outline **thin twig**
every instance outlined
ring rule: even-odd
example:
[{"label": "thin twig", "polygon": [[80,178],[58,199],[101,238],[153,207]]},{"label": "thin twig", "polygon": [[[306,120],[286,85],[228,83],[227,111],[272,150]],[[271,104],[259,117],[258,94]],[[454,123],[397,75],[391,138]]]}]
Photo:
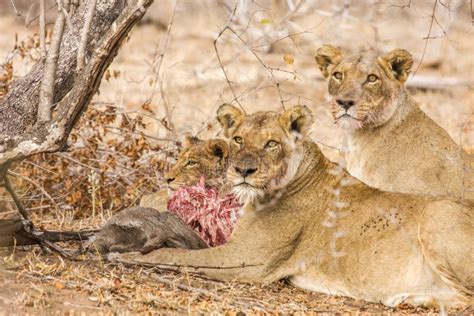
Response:
[{"label": "thin twig", "polygon": [[153,70],[155,74],[155,76],[152,88],[152,92],[149,100],[151,101],[153,98],[154,94],[156,90],[156,86],[159,81],[159,77],[160,71],[164,58],[166,50],[169,44],[171,31],[172,27],[174,23],[174,19],[176,10],[178,4],[178,0],[175,0],[174,8],[173,9],[172,14],[168,23],[166,36],[164,45],[163,46],[159,55],[159,61],[157,65]]},{"label": "thin twig", "polygon": [[45,17],[45,0],[40,0],[40,12],[39,17],[40,15],[39,22],[39,37],[40,45],[41,57],[43,60],[46,56],[46,47],[45,40],[46,36]]},{"label": "thin twig", "polygon": [[[179,142],[178,140],[169,138],[162,138],[156,137],[140,132],[130,131],[131,134],[139,135],[145,137],[145,138],[149,138],[154,140],[161,141],[177,143]],[[123,130],[119,127],[111,126],[112,125],[107,125],[103,127],[109,129]],[[111,131],[107,131],[113,134],[122,135],[124,134],[122,133],[115,133]]]},{"label": "thin twig", "polygon": [[[171,111],[165,95],[163,84],[161,83],[160,76],[160,72],[161,68],[167,48],[168,48],[171,36],[171,32],[174,22],[175,15],[178,4],[178,0],[175,1],[172,13],[168,23],[166,35],[164,44],[159,55],[159,60],[157,66],[152,68],[155,75],[153,82],[152,90],[151,95],[148,102],[152,102],[156,89],[156,85],[159,83],[161,98],[163,102],[165,110],[166,124],[164,118],[158,121],[169,131],[173,133],[173,136],[176,136],[172,122]],[[152,63],[155,64],[156,53]]]},{"label": "thin twig", "polygon": [[311,33],[311,31],[317,28],[324,23],[324,20],[312,27],[307,29],[300,32],[291,33],[285,36],[279,38],[269,43],[257,45],[252,46],[252,49],[255,49],[272,45],[279,42],[284,40],[288,38],[290,38],[290,39],[299,35]]},{"label": "thin twig", "polygon": [[28,236],[35,239],[39,242],[42,247],[47,247],[65,257],[69,256],[58,246],[49,241],[44,239],[41,235],[42,233],[35,230],[34,226],[29,213],[24,207],[17,195],[10,182],[6,173],[3,178],[5,187],[12,197],[14,201],[17,206],[19,212],[25,221],[26,220],[28,224],[24,224],[23,227],[24,231],[28,234]]},{"label": "thin twig", "polygon": [[64,0],[65,2],[63,7],[62,0],[56,0],[57,5],[59,10],[62,11],[63,14],[65,18],[66,23],[67,23],[69,28],[72,29],[73,29],[72,21],[71,20],[68,12],[69,12],[71,8],[70,4],[70,0]]},{"label": "thin twig", "polygon": [[85,63],[85,53],[87,44],[88,34],[90,30],[90,28],[96,5],[97,0],[90,0],[88,10],[86,14],[84,25],[82,32],[78,50],[77,59],[77,72],[81,72],[84,67]]},{"label": "thin twig", "polygon": [[431,17],[430,24],[427,36],[426,35],[424,47],[420,61],[417,67],[413,73],[412,77],[415,76],[415,75],[419,69],[420,68],[425,56],[427,49],[428,43],[431,38],[431,34],[434,22],[435,22],[436,16],[435,18],[437,3],[438,5],[438,0],[434,0],[434,2]]},{"label": "thin twig", "polygon": [[[40,15],[36,15],[36,16],[32,18],[32,19],[27,22],[25,26],[28,28],[31,24],[32,23],[40,18]],[[45,9],[45,13],[50,11],[51,10],[56,6],[54,4],[50,6]]]},{"label": "thin twig", "polygon": [[290,20],[297,12],[305,2],[305,0],[300,0],[299,2],[294,8],[290,8],[290,11],[279,21],[276,23],[280,23],[284,21]]},{"label": "thin twig", "polygon": [[171,281],[161,277],[157,274],[156,273],[152,273],[151,272],[150,277],[154,280],[167,285],[178,288],[178,289],[190,292],[194,292],[199,294],[202,295],[207,296],[219,301],[222,301],[222,298],[215,294],[207,290],[190,286],[182,284],[177,284]]},{"label": "thin twig", "polygon": [[124,265],[145,267],[149,267],[163,269],[178,272],[182,269],[196,269],[197,271],[189,271],[189,273],[194,274],[202,274],[198,270],[202,269],[215,270],[224,270],[243,269],[257,267],[264,265],[262,264],[247,264],[243,263],[239,265],[229,266],[193,265],[186,264],[168,263],[151,263],[145,262],[129,261],[126,259],[119,259],[117,260],[113,257],[116,253],[110,253],[111,259],[110,257],[107,259],[113,263],[120,263]]},{"label": "thin twig", "polygon": [[230,81],[222,61],[218,50],[217,43],[220,38],[229,27],[233,21],[236,11],[238,3],[238,1],[236,1],[234,8],[230,17],[229,20],[226,25],[218,34],[213,43],[215,52],[221,69],[225,77],[227,83],[233,95],[234,99],[244,113],[246,113],[245,110],[240,102]]},{"label": "thin twig", "polygon": [[56,202],[52,197],[43,187],[33,180],[29,178],[18,173],[16,173],[10,170],[8,173],[9,174],[16,177],[19,177],[28,182],[29,182],[38,188],[51,202],[54,206],[55,208],[58,212],[60,211],[59,207]]},{"label": "thin twig", "polygon": [[280,84],[276,79],[271,68],[270,68],[266,65],[258,54],[253,50],[247,46],[247,44],[241,36],[233,29],[229,26],[227,26],[223,31],[228,30],[236,36],[249,50],[254,56],[257,60],[265,69],[270,79],[275,86],[278,92],[282,109],[285,110],[284,101],[281,93]]},{"label": "thin twig", "polygon": [[21,201],[15,191],[6,173],[3,178],[4,183],[5,187],[12,197],[14,202],[16,205],[19,212],[23,218],[23,219],[27,220],[31,220],[30,214],[29,213],[23,205]]},{"label": "thin twig", "polygon": [[17,9],[15,4],[14,1],[15,0],[12,0],[10,1],[16,16],[18,22],[19,20],[20,22],[20,17],[22,17],[22,16]]},{"label": "thin twig", "polygon": [[[65,16],[62,10],[58,6],[58,17],[56,20],[50,46],[46,60],[40,91],[40,100],[38,108],[38,120],[41,122],[50,122],[52,118],[52,109],[54,94],[54,84],[55,80],[60,48],[65,24]],[[69,0],[65,0],[65,5],[67,9],[69,6]]]},{"label": "thin twig", "polygon": [[406,8],[411,8],[412,0],[409,0],[407,4],[401,5],[399,5],[391,4],[390,7],[396,7],[402,9],[402,10]]},{"label": "thin twig", "polygon": [[62,248],[49,241],[44,239],[40,236],[37,236],[38,232],[32,231],[33,232],[29,232],[33,237],[39,241],[41,245],[45,246],[61,255],[61,256],[67,258],[71,256],[69,255],[62,250]]}]

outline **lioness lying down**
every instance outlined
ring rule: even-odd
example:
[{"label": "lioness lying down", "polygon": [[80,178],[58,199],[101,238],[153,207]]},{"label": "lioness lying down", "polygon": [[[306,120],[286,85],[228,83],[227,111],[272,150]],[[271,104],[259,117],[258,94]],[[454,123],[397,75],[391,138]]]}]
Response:
[{"label": "lioness lying down", "polygon": [[474,283],[473,246],[473,209],[447,200],[440,200],[379,191],[359,182],[351,185],[354,179],[347,173],[333,172],[338,168],[322,155],[317,145],[305,139],[312,121],[312,115],[306,107],[294,107],[281,114],[273,112],[259,112],[247,116],[235,107],[223,104],[218,111],[218,119],[231,143],[230,163],[227,175],[235,193],[246,201],[245,212],[239,220],[229,242],[220,247],[198,250],[160,249],[145,255],[139,253],[109,254],[108,260],[170,266],[187,266],[192,271],[205,274],[218,279],[268,283],[287,277],[296,286],[314,291],[380,302],[392,306],[405,302],[416,304],[427,303],[441,303],[449,305],[459,305],[473,302]]},{"label": "lioness lying down", "polygon": [[474,155],[469,155],[451,139],[447,132],[421,111],[404,85],[414,62],[410,53],[401,49],[396,49],[386,55],[378,55],[372,51],[363,51],[349,56],[336,47],[326,45],[318,49],[315,57],[321,71],[328,80],[328,90],[332,100],[330,107],[336,124],[343,129],[348,140],[348,146],[346,156],[346,167],[351,174],[367,184],[385,191],[438,196],[449,196],[468,201],[474,202],[474,180],[466,170],[474,169]]},{"label": "lioness lying down", "polygon": [[103,254],[110,252],[125,252],[138,251],[145,253],[163,247],[194,249],[207,248],[206,244],[180,217],[167,211],[168,191],[173,192],[183,185],[193,185],[199,182],[203,176],[205,180],[205,185],[220,187],[224,184],[228,157],[228,146],[226,142],[220,139],[200,140],[195,137],[186,136],[176,162],[165,175],[167,182],[168,190],[162,190],[157,193],[145,196],[140,203],[140,207],[134,207],[123,210],[109,219],[102,228],[91,240],[88,248]]}]

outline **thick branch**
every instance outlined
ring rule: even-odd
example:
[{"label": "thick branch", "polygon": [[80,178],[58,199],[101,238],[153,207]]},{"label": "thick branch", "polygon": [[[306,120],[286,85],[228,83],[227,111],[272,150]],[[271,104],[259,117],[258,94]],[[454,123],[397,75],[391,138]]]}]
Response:
[{"label": "thick branch", "polygon": [[90,30],[90,28],[94,14],[95,9],[97,0],[90,0],[86,17],[83,29],[82,30],[81,38],[78,51],[77,60],[77,71],[81,71],[84,67],[85,63],[85,54],[87,43],[88,34]]},{"label": "thick branch", "polygon": [[[60,5],[58,5],[58,16],[56,20],[50,46],[45,64],[44,72],[40,92],[40,100],[38,108],[38,120],[42,122],[47,122],[51,121],[51,112],[53,103],[54,87],[54,83],[56,75],[57,66],[62,39],[64,31],[65,21],[65,14],[62,10]],[[69,0],[65,0],[66,11],[69,7]]]},{"label": "thick branch", "polygon": [[[15,82],[9,92],[0,102],[0,154],[19,143],[26,133],[39,133],[35,129],[35,124],[37,120],[37,110],[39,102],[39,91],[45,64],[39,61],[27,75]],[[76,68],[77,52],[79,44],[80,33],[83,27],[88,7],[84,0],[75,14],[71,16],[72,29],[67,28],[63,36],[56,75],[53,104],[63,99],[73,87],[74,81],[74,71],[70,71]],[[118,21],[119,16],[123,16],[133,8],[143,7],[143,13],[153,0],[136,0],[132,1],[116,0],[97,0],[96,8],[88,36],[85,57],[89,59],[100,41],[108,34],[115,31],[112,25]]]},{"label": "thick branch", "polygon": [[[63,147],[69,133],[82,112],[98,89],[103,74],[116,55],[121,44],[131,29],[141,18],[151,4],[153,0],[142,0],[128,1],[127,5],[123,6],[124,0],[110,1],[103,0],[98,2],[91,27],[89,44],[85,51],[90,57],[89,61],[82,73],[74,75],[75,64],[77,57],[78,34],[73,30],[69,30],[65,33],[62,45],[55,84],[55,93],[53,101],[56,111],[55,119],[52,123],[43,125],[36,123],[36,112],[35,107],[38,103],[38,90],[41,77],[42,66],[39,62],[28,75],[17,83],[7,96],[0,103],[0,159],[0,173],[5,171],[4,165],[14,160],[20,160],[32,154],[57,151]],[[72,23],[76,25],[83,21],[86,11],[83,4],[72,18]]]},{"label": "thick branch", "polygon": [[46,36],[45,17],[45,0],[40,0],[40,4],[39,25],[39,38],[40,44],[41,58],[45,58],[46,56],[46,49],[45,40]]},{"label": "thick branch", "polygon": [[4,186],[10,194],[13,200],[16,205],[18,210],[22,217],[26,220],[30,220],[30,216],[28,212],[21,201],[13,187],[6,173],[3,177]]}]

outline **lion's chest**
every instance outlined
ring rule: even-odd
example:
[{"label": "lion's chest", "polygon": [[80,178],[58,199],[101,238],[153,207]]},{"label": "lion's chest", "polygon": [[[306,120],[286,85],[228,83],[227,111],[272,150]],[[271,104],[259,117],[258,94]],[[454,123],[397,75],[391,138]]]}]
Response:
[{"label": "lion's chest", "polygon": [[381,170],[380,165],[377,160],[376,156],[374,157],[373,153],[369,152],[370,145],[365,141],[355,139],[351,141],[348,145],[347,150],[345,154],[345,159],[346,167],[350,174],[355,177],[371,186],[375,186],[377,184],[377,180],[383,170]]},{"label": "lion's chest", "polygon": [[408,157],[399,160],[395,154],[401,150],[386,143],[386,140],[379,138],[370,139],[366,137],[355,137],[349,143],[347,151],[345,155],[346,167],[350,174],[357,178],[371,187],[391,192],[396,192],[413,193],[414,188],[421,188],[423,191],[427,189],[425,181],[422,178],[413,176],[418,169],[411,166],[420,164],[414,161],[417,157]]}]

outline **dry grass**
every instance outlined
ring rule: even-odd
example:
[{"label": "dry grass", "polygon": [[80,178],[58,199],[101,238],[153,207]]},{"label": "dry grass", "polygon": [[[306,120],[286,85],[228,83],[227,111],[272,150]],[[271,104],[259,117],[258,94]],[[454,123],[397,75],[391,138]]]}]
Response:
[{"label": "dry grass", "polygon": [[[173,6],[172,1],[159,1],[149,14],[147,22],[136,28],[107,73],[99,93],[71,136],[68,152],[33,157],[16,166],[14,181],[25,204],[33,213],[33,219],[40,227],[52,229],[72,229],[97,228],[117,210],[136,204],[140,197],[160,188],[162,172],[173,158],[179,146],[175,141],[187,130],[208,138],[219,133],[213,118],[218,105],[232,100],[233,96],[214,51],[213,41],[227,21],[226,9],[212,1],[198,3],[182,1],[178,7],[163,62],[159,57],[167,35],[166,29]],[[414,53],[416,67],[422,58],[432,5],[428,1],[409,8],[394,7],[408,1],[399,1],[354,4],[344,11],[341,0],[315,4],[311,0],[289,19],[284,19],[287,10],[264,3],[264,10],[254,5],[246,15],[238,15],[234,26],[247,46],[226,31],[218,42],[220,56],[239,101],[248,112],[281,109],[280,93],[285,105],[307,104],[316,116],[312,137],[319,142],[330,159],[336,160],[341,138],[334,128],[325,104],[325,85],[313,59],[314,51],[323,43],[332,43],[350,50],[373,46],[384,52],[400,46]],[[184,313],[207,312],[235,314],[239,311],[255,313],[292,313],[315,312],[432,313],[440,310],[402,306],[396,309],[374,304],[299,290],[283,281],[267,286],[217,282],[183,274],[110,265],[91,254],[82,255],[72,261],[41,253],[38,247],[0,253],[0,310],[4,313],[89,313]],[[440,5],[437,10],[438,22],[448,34],[435,24],[430,36],[441,37],[429,40],[418,74],[472,80],[472,52],[474,48],[468,3],[454,0],[450,11]],[[472,85],[437,91],[412,91],[422,109],[465,146],[474,148]],[[0,62],[6,62],[0,70],[0,82],[23,76],[39,55],[34,23],[27,29],[12,14],[0,16]],[[13,210],[9,196],[0,190],[0,209]],[[63,245],[72,251],[79,246]],[[255,53],[262,60],[267,69],[257,60]],[[273,69],[273,79],[268,73],[268,68]],[[0,97],[6,87],[0,85]],[[474,313],[472,307],[463,313]],[[273,84],[279,82],[280,92]]]},{"label": "dry grass", "polygon": [[[6,314],[12,311],[23,313],[33,312],[40,313],[74,311],[92,313],[166,313],[202,313],[235,314],[239,312],[250,313],[333,313],[337,312],[394,313],[408,314],[417,313],[438,313],[438,308],[416,308],[408,305],[391,308],[385,306],[347,298],[331,296],[297,289],[284,280],[273,284],[264,286],[229,282],[220,282],[190,275],[186,273],[176,274],[167,271],[111,265],[101,261],[99,257],[89,254],[79,256],[73,261],[64,260],[56,256],[41,254],[37,248],[18,251],[13,255],[5,257],[2,270],[15,272],[2,272],[3,277],[0,281],[4,289],[0,297],[0,305]],[[449,310],[454,313],[473,313],[473,308],[461,310]]]}]

